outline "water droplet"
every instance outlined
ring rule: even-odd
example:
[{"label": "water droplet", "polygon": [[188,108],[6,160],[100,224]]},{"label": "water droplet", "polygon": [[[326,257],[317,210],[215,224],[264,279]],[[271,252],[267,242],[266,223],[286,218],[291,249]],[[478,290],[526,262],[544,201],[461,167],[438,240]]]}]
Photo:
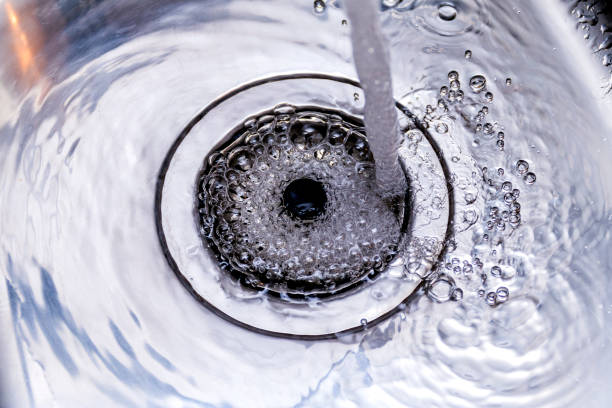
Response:
[{"label": "water droplet", "polygon": [[349,23],[348,22],[346,19],[343,19],[341,22],[342,25],[345,26]]},{"label": "water droplet", "polygon": [[360,320],[360,324],[365,327],[366,327],[368,323],[367,319],[363,318]]},{"label": "water droplet", "polygon": [[517,172],[521,175],[523,175],[527,172],[529,168],[529,164],[524,160],[518,160],[516,164],[516,168]]},{"label": "water droplet", "polygon": [[533,173],[531,172],[527,172],[529,173],[525,174],[524,179],[525,183],[532,185],[531,184],[535,183],[536,179],[536,175]]},{"label": "water droplet", "polygon": [[448,73],[448,77],[449,81],[453,81],[458,79],[458,74],[457,72],[453,70]]},{"label": "water droplet", "polygon": [[448,93],[448,87],[444,86],[443,85],[440,89],[440,96],[446,96]]},{"label": "water droplet", "polygon": [[313,5],[314,7],[314,11],[318,14],[320,14],[324,12],[326,8],[326,5],[324,1],[322,0],[315,0]]},{"label": "water droplet", "polygon": [[355,92],[353,95],[354,100],[355,102],[359,101],[360,97],[359,98],[359,93]]},{"label": "water droplet", "polygon": [[486,84],[486,80],[484,76],[480,75],[475,75],[470,79],[469,84],[471,89],[475,92],[480,92],[485,88]]},{"label": "water droplet", "polygon": [[437,133],[443,134],[448,132],[448,127],[445,123],[441,122],[440,122],[435,125],[435,129]]},{"label": "water droplet", "polygon": [[497,296],[495,292],[488,292],[485,299],[487,304],[491,305],[489,306],[493,306],[496,304]]},{"label": "water droplet", "polygon": [[485,97],[488,102],[492,102],[493,100],[493,94],[491,92],[487,92],[485,95]]},{"label": "water droplet", "polygon": [[440,19],[444,20],[445,21],[450,21],[454,20],[457,14],[457,10],[456,9],[453,5],[447,4],[443,4],[439,6],[438,11]]},{"label": "water droplet", "polygon": [[471,59],[472,55],[472,51],[470,50],[466,50],[464,55],[466,59]]},{"label": "water droplet", "polygon": [[499,150],[504,150],[505,143],[504,140],[497,140],[496,145],[497,146]]},{"label": "water droplet", "polygon": [[450,83],[450,89],[454,91],[455,91],[459,90],[460,86],[460,81],[456,80],[452,80]]},{"label": "water droplet", "polygon": [[505,80],[506,86],[511,86],[512,84],[512,79],[510,78],[506,78],[506,82]]}]

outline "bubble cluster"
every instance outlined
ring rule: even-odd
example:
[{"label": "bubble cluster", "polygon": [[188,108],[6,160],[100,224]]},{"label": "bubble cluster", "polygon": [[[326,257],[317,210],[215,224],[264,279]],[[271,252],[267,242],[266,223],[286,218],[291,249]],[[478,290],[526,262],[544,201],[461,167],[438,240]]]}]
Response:
[{"label": "bubble cluster", "polygon": [[[388,204],[375,194],[375,167],[362,122],[331,111],[314,111],[281,104],[271,112],[248,120],[226,143],[207,157],[198,184],[197,210],[202,234],[224,268],[248,287],[289,295],[309,295],[332,294],[347,288],[384,270],[397,253],[401,236],[403,203]],[[298,217],[283,204],[283,195],[291,183],[303,179],[310,180],[322,186],[325,196],[324,209],[311,217]]]},{"label": "bubble cluster", "polygon": [[513,187],[512,182],[503,177],[505,173],[502,167],[493,172],[486,167],[482,169],[484,185],[487,193],[488,203],[486,225],[487,230],[503,232],[508,228],[514,229],[520,225],[521,221],[521,205],[518,200],[520,194],[520,190]]},{"label": "bubble cluster", "polygon": [[[455,187],[465,191],[462,202],[465,207],[458,211],[454,231],[455,235],[474,227],[479,244],[490,249],[488,255],[477,251],[467,260],[452,255],[456,247],[452,237],[444,260],[436,265],[434,274],[426,287],[426,292],[431,300],[438,302],[453,300],[461,300],[466,289],[474,290],[488,304],[493,307],[505,302],[509,299],[510,291],[506,286],[497,286],[501,284],[508,284],[517,274],[517,269],[502,258],[496,255],[497,247],[503,243],[522,223],[519,183],[532,184],[536,179],[535,174],[529,171],[529,164],[524,160],[518,160],[510,169],[482,167],[482,179],[472,170],[472,176],[450,181]],[[492,106],[487,104],[493,101],[493,94],[487,90],[487,81],[484,75],[473,75],[468,83],[473,94],[466,96],[466,103],[462,103],[464,98],[459,72],[452,70],[447,73],[448,84],[439,88],[439,98],[436,105],[427,105],[422,119],[426,126],[441,134],[441,123],[453,125],[448,119],[452,108],[464,118],[469,129],[474,132],[474,146],[480,146],[482,140],[491,140],[499,151],[505,150],[507,140],[502,125],[488,117]],[[460,154],[450,156],[449,164],[462,163],[463,158]],[[478,196],[482,196],[482,208],[477,203]],[[464,170],[457,166],[457,173]]]}]

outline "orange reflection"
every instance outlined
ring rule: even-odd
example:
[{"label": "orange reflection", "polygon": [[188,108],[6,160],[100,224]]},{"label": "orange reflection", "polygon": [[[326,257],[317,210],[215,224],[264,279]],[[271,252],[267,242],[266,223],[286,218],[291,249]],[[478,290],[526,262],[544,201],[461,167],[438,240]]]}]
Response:
[{"label": "orange reflection", "polygon": [[31,43],[20,19],[16,11],[10,3],[6,2],[5,5],[5,9],[10,25],[10,33],[13,40],[16,56],[23,75],[24,74],[33,75],[34,79],[39,77],[39,71],[35,63],[33,49]]}]

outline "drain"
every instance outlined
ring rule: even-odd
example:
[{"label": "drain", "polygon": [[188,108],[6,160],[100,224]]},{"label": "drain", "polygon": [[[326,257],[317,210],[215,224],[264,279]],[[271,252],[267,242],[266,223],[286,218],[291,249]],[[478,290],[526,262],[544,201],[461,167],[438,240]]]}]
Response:
[{"label": "drain", "polygon": [[259,333],[301,339],[326,339],[368,328],[399,310],[416,292],[444,250],[453,203],[447,182],[449,173],[431,136],[406,109],[397,104],[400,128],[405,132],[398,153],[410,187],[406,196],[392,204],[381,201],[373,187],[375,168],[363,126],[363,94],[357,82],[344,78],[319,74],[293,74],[267,78],[242,85],[211,102],[179,135],[162,163],[157,184],[155,208],[158,235],[165,258],[180,282],[198,302],[228,321]]},{"label": "drain", "polygon": [[327,196],[322,183],[308,178],[302,178],[293,181],[286,187],[283,193],[283,198],[282,203],[285,208],[292,216],[302,220],[310,220],[315,219],[321,215],[324,211],[327,200]]},{"label": "drain", "polygon": [[375,167],[361,121],[342,112],[310,107],[304,108],[284,104],[246,121],[242,128],[227,137],[227,141],[209,154],[199,180],[197,213],[205,239],[226,271],[237,277],[243,285],[279,295],[291,296],[296,299],[302,296],[328,296],[343,292],[367,279],[372,279],[386,268],[396,255],[402,233],[403,196],[397,206],[390,206],[375,194]]}]

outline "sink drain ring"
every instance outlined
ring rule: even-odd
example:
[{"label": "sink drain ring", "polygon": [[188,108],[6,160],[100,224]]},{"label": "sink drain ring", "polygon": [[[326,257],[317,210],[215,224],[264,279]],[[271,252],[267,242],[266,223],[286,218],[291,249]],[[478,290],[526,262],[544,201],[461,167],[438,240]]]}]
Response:
[{"label": "sink drain ring", "polygon": [[[288,103],[298,106],[314,106],[343,112],[358,117],[362,114],[363,98],[359,84],[351,79],[321,74],[292,74],[266,78],[245,84],[229,92],[212,102],[189,123],[172,145],[160,169],[156,190],[155,203],[156,226],[162,250],[169,265],[179,280],[195,299],[219,316],[242,327],[259,333],[283,337],[314,340],[335,338],[339,335],[356,332],[381,321],[394,313],[415,295],[443,249],[448,234],[452,202],[448,184],[448,170],[437,147],[427,132],[407,110],[397,103],[401,128],[406,130],[406,137],[400,148],[400,159],[412,181],[414,175],[418,179],[415,192],[411,194],[411,206],[419,210],[410,229],[404,257],[401,262],[395,262],[378,278],[356,291],[351,291],[330,300],[298,303],[286,298],[274,299],[255,294],[225,279],[216,262],[211,261],[210,251],[202,243],[197,226],[193,221],[191,204],[185,204],[194,197],[186,197],[195,191],[196,179],[203,158],[244,121],[245,113],[256,113],[257,107]],[[439,215],[433,217],[422,210],[431,204],[433,199],[436,204]],[[313,97],[313,88],[318,90]]]}]

